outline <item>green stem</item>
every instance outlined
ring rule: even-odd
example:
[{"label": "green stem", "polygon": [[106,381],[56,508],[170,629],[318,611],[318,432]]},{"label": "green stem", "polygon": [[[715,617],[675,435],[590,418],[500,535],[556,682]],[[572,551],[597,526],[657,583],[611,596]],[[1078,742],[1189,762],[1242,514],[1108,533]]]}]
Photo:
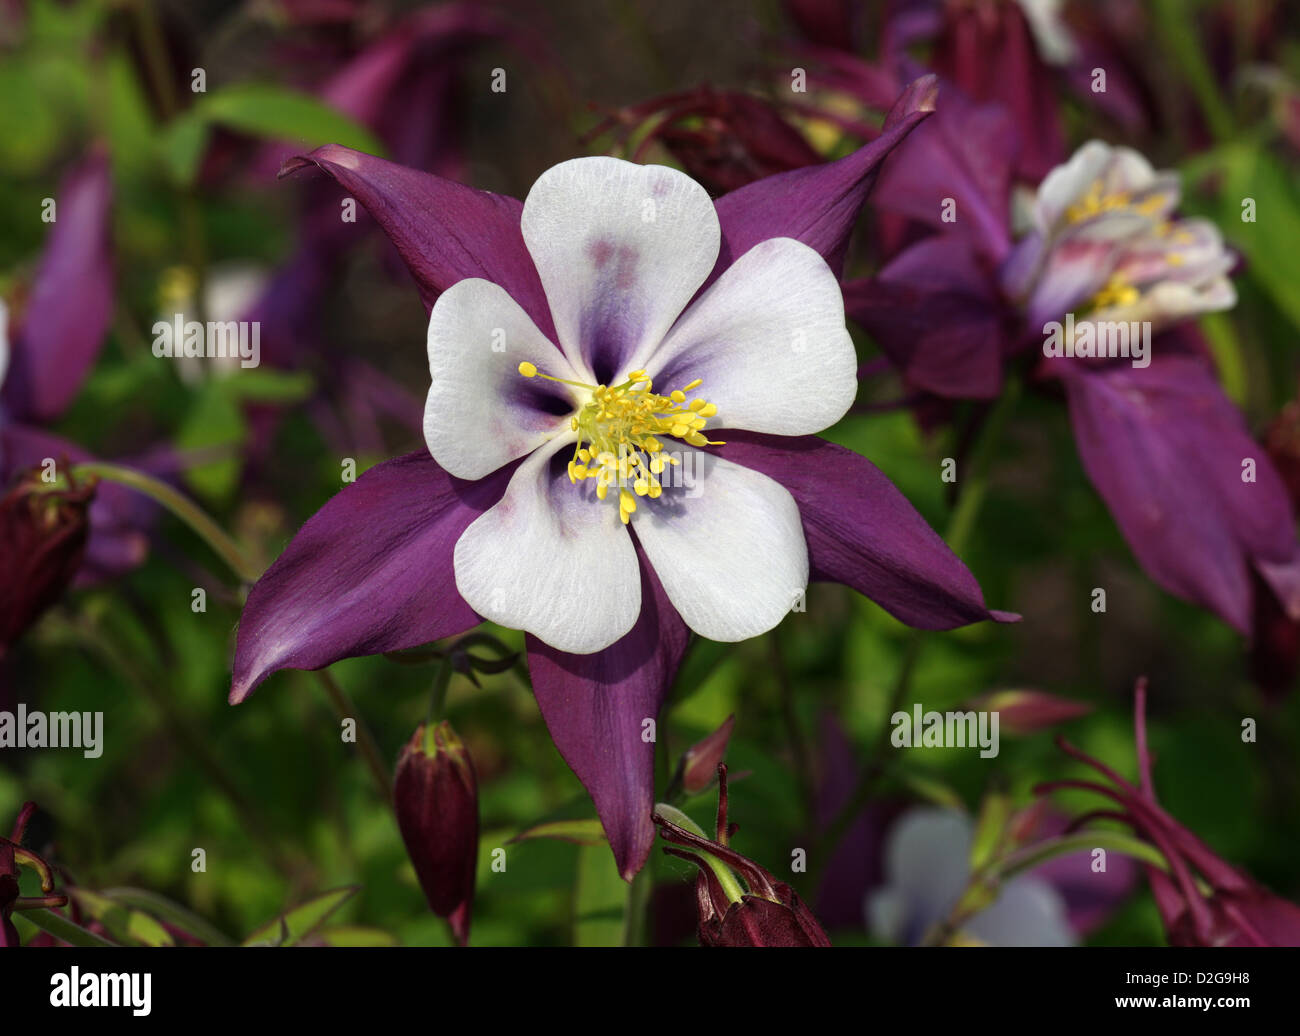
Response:
[{"label": "green stem", "polygon": [[651,868],[648,863],[634,876],[628,891],[628,897],[624,920],[623,945],[627,947],[643,946],[647,943],[648,912],[653,886]]},{"label": "green stem", "polygon": [[117,944],[98,935],[62,916],[47,909],[39,909],[30,911],[24,911],[21,916],[45,932],[62,941],[78,947],[113,947]]},{"label": "green stem", "polygon": [[810,811],[814,806],[815,794],[811,762],[796,706],[796,695],[782,651],[778,628],[773,629],[768,635],[773,671],[777,683],[782,713],[782,721],[786,730],[802,801]]},{"label": "green stem", "polygon": [[450,682],[453,670],[450,655],[442,657],[434,679],[427,711],[425,727],[426,751],[431,753],[432,729],[441,718],[444,710]]},{"label": "green stem", "polygon": [[1118,831],[1090,830],[1061,836],[1032,844],[996,862],[991,869],[999,882],[1013,877],[1058,856],[1101,848],[1121,853],[1168,872],[1169,865],[1161,853],[1153,846],[1131,835]]},{"label": "green stem", "polygon": [[987,414],[975,445],[966,464],[970,474],[963,478],[959,476],[960,492],[948,522],[945,539],[954,553],[961,554],[974,527],[987,493],[989,468],[1006,424],[1019,399],[1022,390],[1020,379],[1009,375],[1002,394]]},{"label": "green stem", "polygon": [[[183,521],[220,556],[244,583],[254,583],[261,574],[233,539],[205,512],[194,502],[164,482],[136,470],[104,462],[77,464],[73,469],[73,475],[92,475],[133,488],[159,503]],[[367,726],[342,689],[327,671],[321,670],[315,674],[341,718],[356,720],[359,746],[385,801],[392,802],[391,783],[384,757]]]},{"label": "green stem", "polygon": [[[732,902],[740,902],[746,893],[729,867],[720,860],[705,852],[692,849],[687,849],[705,862],[714,873],[728,898]],[[672,823],[706,840],[712,840],[710,836],[701,828],[684,812],[666,803],[655,804],[655,811]]]},{"label": "green stem", "polygon": [[388,766],[380,749],[369,728],[343,689],[327,670],[318,670],[314,674],[321,685],[340,719],[351,719],[355,722],[359,747],[382,799],[391,805],[393,798],[391,779]]},{"label": "green stem", "polygon": [[74,476],[91,475],[129,487],[149,497],[186,523],[235,573],[244,583],[254,583],[261,574],[233,539],[193,501],[163,481],[139,471],[119,465],[103,462],[88,462],[75,465],[72,470]]},{"label": "green stem", "polygon": [[927,934],[923,944],[933,946],[943,945],[970,919],[989,907],[996,898],[975,897],[972,905],[969,893],[977,889],[995,890],[1004,882],[1053,858],[1078,852],[1087,852],[1099,848],[1121,853],[1167,872],[1170,865],[1155,847],[1125,832],[1093,829],[1047,839],[1030,845],[990,863],[971,877],[963,894],[948,917]]},{"label": "green stem", "polygon": [[212,752],[205,737],[176,706],[173,698],[150,673],[143,671],[127,653],[119,651],[113,640],[88,619],[79,619],[66,625],[65,633],[95,653],[130,684],[140,690],[157,711],[168,728],[235,810],[243,828],[252,843],[273,867],[293,873],[310,871],[311,863],[292,850],[281,847],[271,825],[263,817],[258,808],[229,773],[218,756]]},{"label": "green stem", "polygon": [[[814,871],[809,886],[816,887],[833,851],[874,793],[877,784],[886,771],[885,755],[891,730],[889,719],[905,701],[924,643],[925,631],[914,629],[909,634],[900,668],[887,705],[884,722],[853,792],[816,844]],[[1002,394],[986,415],[966,465],[970,474],[958,480],[959,493],[947,526],[945,539],[954,553],[960,554],[973,530],[987,493],[989,471],[1004,430],[1021,395],[1022,385],[1018,377],[1009,374]]]},{"label": "green stem", "polygon": [[1190,16],[1185,3],[1180,0],[1155,0],[1153,11],[1155,24],[1167,47],[1180,67],[1214,137],[1218,143],[1233,135],[1234,123],[1232,113],[1220,93],[1213,70],[1206,58],[1198,38],[1195,19]]}]

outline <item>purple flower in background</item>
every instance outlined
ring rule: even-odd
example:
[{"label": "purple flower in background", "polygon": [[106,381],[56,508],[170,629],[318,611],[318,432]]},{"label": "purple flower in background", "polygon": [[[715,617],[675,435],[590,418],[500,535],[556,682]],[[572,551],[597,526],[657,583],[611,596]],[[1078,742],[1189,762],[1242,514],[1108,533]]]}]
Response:
[{"label": "purple flower in background", "polygon": [[1024,310],[1029,334],[1072,311],[1086,318],[1074,321],[1075,338],[1080,338],[1084,323],[1147,321],[1155,332],[1188,317],[1233,307],[1237,296],[1227,275],[1235,263],[1216,227],[1207,220],[1173,218],[1181,193],[1176,172],[1157,173],[1139,153],[1093,140],[1082,146],[1065,164],[1054,169],[1041,183],[1029,212],[1030,230],[1018,243],[1002,268],[1003,289]]},{"label": "purple flower in background", "polygon": [[[429,307],[431,385],[425,432],[430,448],[375,467],[321,508],[252,590],[241,622],[230,699],[240,703],[269,674],[281,668],[319,668],[345,657],[400,649],[462,633],[486,615],[525,630],[534,692],[557,747],[591,793],[623,875],[638,871],[653,842],[653,745],[641,739],[682,659],[691,627],[721,639],[739,639],[775,626],[809,579],[840,581],[866,594],[904,622],[926,628],[948,628],[1007,615],[988,611],[973,576],[883,475],[864,458],[808,434],[836,419],[852,399],[852,356],[834,288],[848,239],[878,160],[930,111],[933,83],[921,80],[902,96],[878,141],[838,162],[773,176],[711,203],[698,185],[672,170],[597,159],[568,162],[542,175],[525,205],[332,145],[286,165],[287,172],[315,163],[378,218],[413,272]],[[666,483],[654,460],[675,439],[680,463],[690,456],[703,492]],[[687,400],[687,387],[700,378],[718,410]],[[629,485],[609,491],[620,462],[636,467]]]},{"label": "purple flower in background", "polygon": [[[869,893],[865,906],[868,926],[877,937],[899,944],[915,945],[949,916],[966,889],[972,874],[970,859],[975,827],[969,815],[955,810],[919,806],[896,819],[887,838],[884,853],[885,884]],[[1064,946],[1076,943],[1076,936],[1070,925],[1065,898],[1047,881],[1033,873],[1016,877],[1001,884],[994,902],[962,924],[962,942],[998,946]]]},{"label": "purple flower in background", "polygon": [[1227,864],[1192,833],[1162,809],[1155,796],[1146,728],[1146,680],[1139,680],[1135,692],[1135,732],[1139,779],[1137,786],[1063,740],[1057,741],[1065,751],[1101,774],[1108,783],[1067,779],[1040,785],[1040,793],[1067,787],[1092,791],[1113,801],[1119,808],[1098,814],[1130,824],[1138,835],[1156,847],[1167,862],[1167,869],[1146,864],[1145,870],[1171,944],[1183,946],[1300,946],[1300,906],[1273,894],[1248,875]]},{"label": "purple flower in background", "polygon": [[[1038,379],[1057,379],[1064,389],[1081,461],[1144,570],[1167,591],[1215,612],[1242,633],[1252,629],[1256,576],[1274,594],[1287,615],[1300,618],[1300,554],[1290,502],[1275,469],[1217,383],[1209,356],[1187,318],[1233,305],[1236,294],[1226,275],[1234,262],[1214,225],[1174,216],[1180,190],[1175,173],[1158,173],[1137,152],[1091,141],[1043,181],[1029,209],[1030,230],[1013,245],[1009,207],[1009,158],[1000,145],[977,145],[960,131],[963,125],[986,125],[979,140],[1011,142],[1015,128],[998,109],[978,106],[945,86],[936,116],[884,163],[875,202],[935,232],[903,248],[874,278],[845,285],[846,309],[869,330],[912,386],[948,398],[992,398],[1000,394],[1005,366],[1022,358]],[[944,224],[942,198],[955,198],[957,221]]]},{"label": "purple flower in background", "polygon": [[[66,174],[55,197],[55,219],[30,285],[17,303],[7,308],[0,302],[0,486],[10,483],[19,473],[52,460],[59,464],[93,459],[85,449],[46,430],[72,403],[101,350],[112,318],[114,281],[110,236],[111,184],[108,156],[97,149]],[[84,581],[117,575],[142,562],[148,546],[142,529],[152,509],[139,498],[119,486],[101,484],[90,507],[90,535],[80,578]]]}]

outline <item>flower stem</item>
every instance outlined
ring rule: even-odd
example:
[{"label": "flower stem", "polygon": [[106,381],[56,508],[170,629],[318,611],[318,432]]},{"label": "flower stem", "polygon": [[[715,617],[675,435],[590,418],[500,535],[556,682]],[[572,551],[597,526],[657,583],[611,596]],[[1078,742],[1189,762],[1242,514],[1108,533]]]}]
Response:
[{"label": "flower stem", "polygon": [[[873,795],[877,784],[886,771],[885,756],[891,730],[889,718],[905,702],[927,632],[913,628],[909,633],[899,671],[887,705],[883,724],[852,794],[817,841],[814,856],[816,861],[809,887],[816,887],[833,851]],[[1018,377],[1008,374],[1002,395],[984,417],[968,462],[969,475],[958,482],[958,495],[947,525],[945,539],[954,553],[960,554],[973,530],[987,493],[989,469],[1004,429],[1021,395],[1022,385]]]},{"label": "flower stem", "polygon": [[[714,873],[730,902],[740,902],[745,893],[735,875],[727,865],[711,855],[692,848],[686,851],[693,852],[703,860]],[[686,813],[666,803],[655,804],[655,811],[674,824],[706,840],[711,838]]]},{"label": "flower stem", "polygon": [[[1017,851],[988,863],[986,867],[972,875],[964,892],[947,918],[933,927],[923,940],[923,946],[942,946],[971,919],[996,902],[996,891],[1002,883],[1049,860],[1060,856],[1102,848],[1133,857],[1143,863],[1168,872],[1169,864],[1155,847],[1127,833],[1094,829],[1050,838],[1024,847]],[[982,889],[994,895],[970,895]]]},{"label": "flower stem", "polygon": [[74,476],[91,475],[129,487],[149,497],[186,523],[231,569],[245,583],[255,582],[261,573],[233,539],[205,512],[193,501],[163,481],[139,471],[119,465],[97,461],[77,464],[73,469]]},{"label": "flower stem", "polygon": [[340,719],[352,719],[356,722],[357,742],[378,791],[385,802],[391,805],[393,801],[392,785],[388,767],[373,735],[344,690],[327,670],[321,669],[314,674],[321,685]]},{"label": "flower stem", "polygon": [[[245,583],[255,583],[261,573],[233,539],[204,511],[193,501],[162,481],[137,470],[103,462],[92,462],[75,465],[73,475],[92,475],[130,487],[150,497],[186,523],[230,568]],[[358,743],[384,800],[392,803],[391,781],[384,758],[369,729],[342,689],[327,671],[321,670],[316,674],[340,718],[350,718],[357,722]]]},{"label": "flower stem", "polygon": [[23,911],[22,916],[43,931],[62,941],[78,947],[113,947],[117,944],[96,934],[68,919],[48,909]]}]

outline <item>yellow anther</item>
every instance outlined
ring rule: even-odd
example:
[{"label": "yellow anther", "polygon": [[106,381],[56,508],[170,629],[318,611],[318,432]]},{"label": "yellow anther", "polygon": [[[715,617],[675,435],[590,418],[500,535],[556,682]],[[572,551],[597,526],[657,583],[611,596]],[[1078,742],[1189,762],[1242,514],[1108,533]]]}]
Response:
[{"label": "yellow anther", "polygon": [[574,452],[567,469],[571,483],[597,478],[596,495],[599,500],[607,499],[611,484],[617,488],[621,520],[626,524],[636,509],[636,497],[658,498],[663,490],[658,477],[671,465],[680,465],[679,459],[668,455],[662,437],[673,436],[697,447],[715,445],[702,434],[708,418],[718,414],[716,405],[699,398],[687,402],[687,393],[702,384],[699,378],[665,396],[652,392],[653,383],[645,369],[632,371],[617,385],[592,385],[556,378],[539,371],[535,364],[524,362],[519,365],[519,374],[571,385],[587,392],[587,399],[569,419],[569,428],[577,434]]},{"label": "yellow anther", "polygon": [[1099,309],[1114,306],[1121,306],[1130,305],[1138,301],[1140,294],[1139,290],[1125,279],[1121,274],[1114,274],[1105,284],[1091,301],[1093,307]]}]

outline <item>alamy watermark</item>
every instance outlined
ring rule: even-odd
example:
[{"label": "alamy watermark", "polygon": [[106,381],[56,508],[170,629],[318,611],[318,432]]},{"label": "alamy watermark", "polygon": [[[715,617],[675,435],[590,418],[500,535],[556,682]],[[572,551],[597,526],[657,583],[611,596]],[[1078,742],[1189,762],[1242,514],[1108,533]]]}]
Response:
[{"label": "alamy watermark", "polygon": [[911,712],[901,711],[893,713],[890,721],[893,728],[890,739],[895,748],[980,748],[980,758],[995,758],[999,753],[999,713],[995,711],[925,711],[918,702]]},{"label": "alamy watermark", "polygon": [[82,749],[85,758],[99,758],[102,754],[103,712],[44,712],[28,709],[24,703],[18,703],[16,712],[0,711],[0,748],[67,748]]},{"label": "alamy watermark", "polygon": [[152,352],[158,358],[205,358],[238,359],[242,368],[254,368],[260,365],[260,321],[206,321],[186,320],[184,314],[176,313],[172,321],[157,321],[152,328],[153,337]]},{"label": "alamy watermark", "polygon": [[1067,313],[1064,325],[1058,321],[1049,321],[1043,325],[1044,342],[1043,355],[1050,358],[1131,358],[1133,368],[1145,368],[1151,363],[1151,323],[1147,321],[1101,321],[1083,320],[1076,325],[1074,313]]}]

